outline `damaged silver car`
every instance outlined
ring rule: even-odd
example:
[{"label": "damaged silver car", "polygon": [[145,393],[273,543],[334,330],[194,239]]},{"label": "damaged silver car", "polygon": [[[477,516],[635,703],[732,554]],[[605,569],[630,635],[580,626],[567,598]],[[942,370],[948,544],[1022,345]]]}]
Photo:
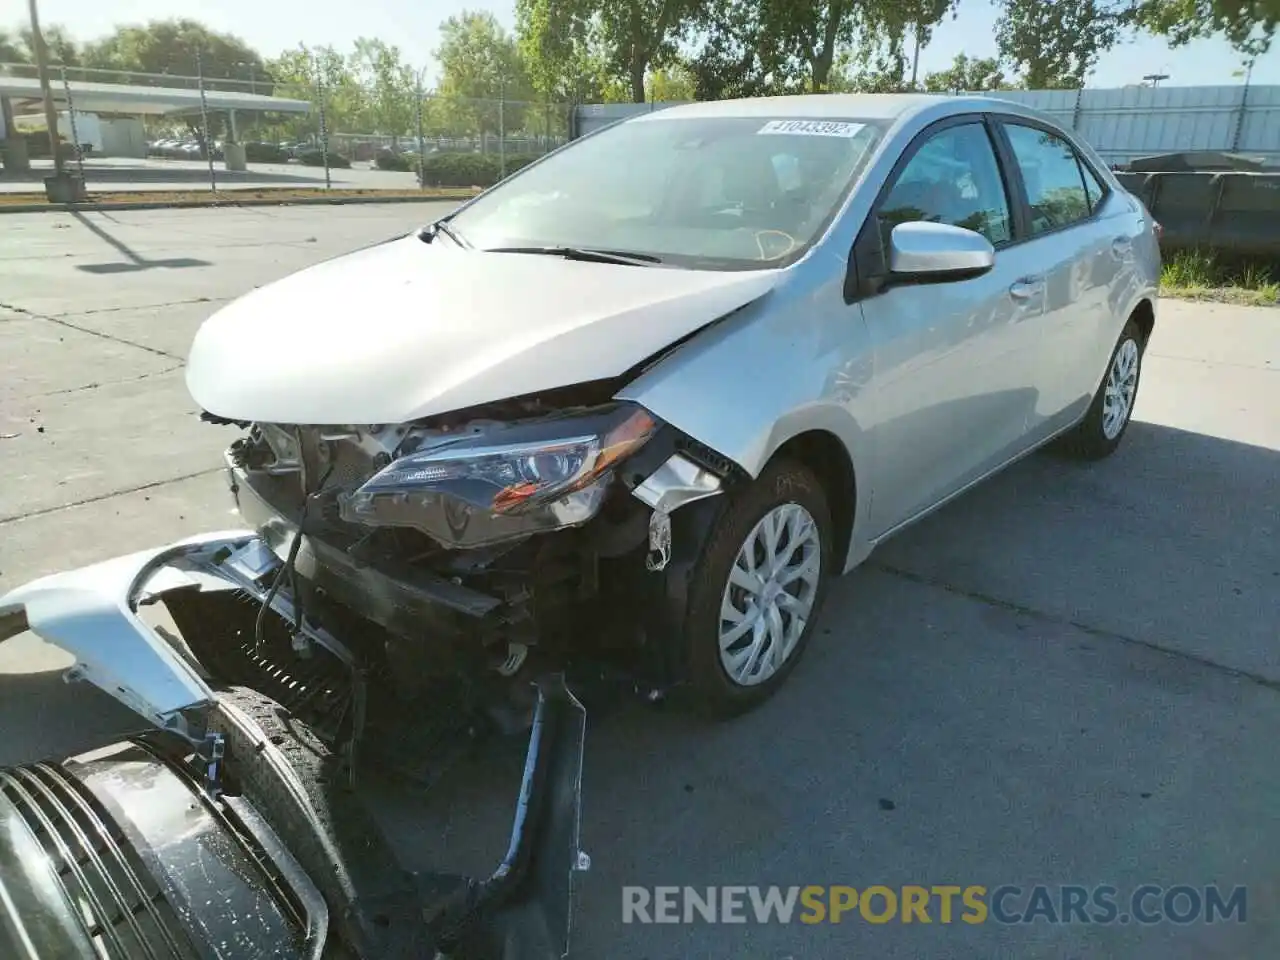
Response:
[{"label": "damaged silver car", "polygon": [[[829,584],[892,534],[1048,442],[1085,459],[1110,455],[1126,432],[1155,315],[1159,228],[1089,147],[1038,114],[996,99],[913,96],[824,96],[697,104],[646,114],[571,143],[421,230],[309,268],[233,302],[204,323],[190,351],[186,382],[206,421],[237,431],[226,454],[228,484],[247,528],[31,584],[0,600],[1,637],[27,627],[77,654],[76,672],[126,702],[162,731],[141,745],[218,806],[229,785],[258,809],[273,838],[258,843],[288,853],[359,957],[407,956],[422,948],[480,956],[560,956],[567,948],[572,877],[588,863],[577,836],[583,715],[594,691],[678,692],[691,705],[725,717],[759,705],[783,684],[810,642]],[[509,856],[488,879],[357,873],[353,849],[395,862],[350,801],[332,798],[367,759],[427,783],[478,730],[531,733]],[[178,635],[162,636],[137,617],[144,602],[163,603]]]},{"label": "damaged silver car", "polygon": [[316,266],[239,300],[206,322],[192,348],[187,384],[210,418],[248,428],[228,456],[240,512],[263,534],[308,613],[349,639],[340,616],[355,615],[362,657],[385,659],[396,692],[410,699],[465,662],[503,674],[612,653],[646,669],[654,684],[686,683],[696,704],[727,714],[756,704],[776,689],[805,650],[829,577],[854,565],[888,534],[1048,439],[1074,428],[1077,445],[1108,453],[1132,410],[1140,353],[1151,330],[1158,255],[1151,219],[1087,148],[1038,117],[997,101],[897,97],[698,104],[627,121],[548,157],[418,233]]}]

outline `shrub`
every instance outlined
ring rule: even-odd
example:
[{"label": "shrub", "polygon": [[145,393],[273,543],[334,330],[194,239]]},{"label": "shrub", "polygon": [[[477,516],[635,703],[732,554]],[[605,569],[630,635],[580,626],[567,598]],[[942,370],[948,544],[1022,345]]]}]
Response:
[{"label": "shrub", "polygon": [[[297,158],[301,164],[309,166],[324,166],[325,160],[325,152],[318,148],[311,148],[298,151]],[[349,168],[351,164],[350,160],[343,155],[330,151],[327,156],[329,168]]]},{"label": "shrub", "polygon": [[413,155],[394,152],[383,148],[375,156],[374,161],[377,168],[381,170],[406,172],[416,168],[417,155]]},{"label": "shrub", "polygon": [[[424,184],[428,186],[452,187],[491,186],[501,180],[502,162],[500,156],[492,154],[439,152],[428,156],[424,164]],[[535,154],[513,154],[506,157],[506,174],[510,175],[538,158]]]},{"label": "shrub", "polygon": [[286,153],[278,144],[263,142],[249,142],[244,144],[247,161],[253,163],[284,163],[287,159]]}]

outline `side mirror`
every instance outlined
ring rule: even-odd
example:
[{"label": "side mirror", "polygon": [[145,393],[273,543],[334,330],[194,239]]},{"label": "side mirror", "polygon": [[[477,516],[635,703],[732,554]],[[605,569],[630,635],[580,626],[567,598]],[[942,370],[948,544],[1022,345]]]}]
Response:
[{"label": "side mirror", "polygon": [[890,283],[931,283],[950,282],[974,278],[989,272],[994,267],[995,251],[988,239],[973,231],[952,225],[921,221],[901,223],[894,227],[890,236],[889,279]]}]

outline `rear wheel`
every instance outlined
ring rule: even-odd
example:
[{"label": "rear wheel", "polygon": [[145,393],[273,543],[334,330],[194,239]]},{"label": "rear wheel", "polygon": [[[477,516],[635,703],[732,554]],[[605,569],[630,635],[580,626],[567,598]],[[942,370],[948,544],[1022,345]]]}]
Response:
[{"label": "rear wheel", "polygon": [[1139,384],[1144,346],[1142,333],[1135,321],[1131,319],[1126,323],[1111,357],[1106,374],[1084,419],[1061,439],[1060,450],[1079,459],[1096,460],[1107,457],[1117,449],[1130,422]]},{"label": "rear wheel", "polygon": [[785,681],[809,642],[831,575],[832,524],[826,494],[816,476],[802,464],[784,461],[770,465],[753,484],[742,491],[721,517],[694,572],[684,630],[691,681],[700,709],[719,717],[742,713],[769,698]]}]

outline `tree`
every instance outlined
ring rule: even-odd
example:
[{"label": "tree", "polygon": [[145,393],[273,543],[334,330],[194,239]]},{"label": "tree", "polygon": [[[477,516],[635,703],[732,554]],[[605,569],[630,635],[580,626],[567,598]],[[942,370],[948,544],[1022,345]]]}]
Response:
[{"label": "tree", "polygon": [[1024,85],[1030,89],[1081,88],[1101,55],[1121,39],[1125,26],[1132,20],[1132,8],[1128,0],[1055,0],[1051,3],[1034,0],[1000,0],[1001,12],[997,21],[996,38],[1002,59],[1021,71]]},{"label": "tree", "polygon": [[682,64],[677,63],[651,72],[647,80],[647,101],[654,102],[688,101],[694,99],[694,78],[688,69]]},{"label": "tree", "polygon": [[669,65],[677,59],[679,41],[687,32],[701,10],[702,0],[547,0],[543,3],[530,2],[529,7],[537,12],[522,21],[528,37],[525,47],[540,57],[538,70],[547,70],[544,59],[558,50],[569,50],[596,43],[603,59],[606,76],[625,81],[634,102],[646,102],[645,82],[650,69]]},{"label": "tree", "polygon": [[406,134],[416,122],[417,78],[413,69],[403,61],[400,49],[377,39],[358,38],[349,61],[350,74],[361,93],[361,105],[359,121],[361,131],[398,136]]},{"label": "tree", "polygon": [[812,91],[828,91],[831,73],[839,47],[852,45],[860,27],[866,25],[865,10],[853,0],[828,0],[807,4],[791,4],[784,0],[772,0],[771,5],[778,8],[777,16],[785,24],[780,31],[808,69],[808,78]]},{"label": "tree", "polygon": [[440,28],[441,41],[436,53],[441,72],[437,100],[431,104],[435,125],[454,126],[453,132],[484,133],[518,129],[523,122],[523,108],[533,97],[532,85],[514,38],[505,31],[492,14],[486,11],[465,11],[444,21]]},{"label": "tree", "polygon": [[[69,67],[79,66],[81,59],[79,47],[64,27],[55,24],[43,26],[41,31],[47,52],[49,63],[54,66],[61,65]],[[24,27],[18,33],[20,48],[26,55],[18,62],[34,62],[34,38],[30,27]],[[1,61],[9,58],[0,56]]]},{"label": "tree", "polygon": [[924,87],[927,91],[936,93],[949,92],[978,92],[1011,89],[1011,84],[1006,80],[999,62],[996,58],[972,58],[962,53],[956,56],[949,68],[927,74],[924,79]]},{"label": "tree", "polygon": [[[42,33],[48,53],[49,61],[52,65],[78,66],[81,60],[79,47],[64,27],[55,24],[42,27]],[[0,30],[0,63],[29,64],[34,62],[34,40],[30,27],[24,27],[15,32]]]},{"label": "tree", "polygon": [[255,73],[261,75],[265,66],[260,54],[235,35],[216,32],[190,19],[172,19],[120,27],[105,39],[88,45],[82,53],[83,64],[88,67],[192,77],[197,74],[197,51],[199,51],[204,76],[212,80],[223,78],[247,79]]},{"label": "tree", "polygon": [[1172,45],[1178,46],[1197,38],[1220,35],[1247,56],[1254,57],[1267,53],[1280,21],[1280,0],[1136,0],[1133,18],[1138,25],[1166,37]]},{"label": "tree", "polygon": [[[268,63],[265,68],[273,83],[273,96],[309,101],[318,104],[317,75],[323,93],[326,124],[328,130],[358,130],[365,96],[353,75],[346,57],[330,46],[310,48],[300,44],[296,49],[286,51]],[[292,116],[281,125],[291,137],[303,137],[315,133],[319,117]]]},{"label": "tree", "polygon": [[827,91],[833,93],[886,93],[901,92],[910,88],[906,73],[906,60],[901,47],[890,42],[881,45],[881,49],[862,50],[851,48],[843,49],[837,53],[827,84]]},{"label": "tree", "polygon": [[948,14],[956,15],[958,0],[907,0],[902,4],[892,8],[888,34],[891,41],[897,39],[898,49],[902,50],[902,38],[907,30],[911,31],[914,47],[911,63],[911,74],[909,87],[916,88],[919,52],[929,44],[936,28]]},{"label": "tree", "polygon": [[705,100],[774,95],[799,92],[803,89],[805,67],[792,51],[786,18],[779,16],[780,5],[774,0],[717,0],[704,6],[692,29],[700,44],[684,61],[693,81],[695,98]]},{"label": "tree", "polygon": [[608,56],[601,46],[598,28],[589,20],[560,14],[556,0],[516,0],[516,37],[517,47],[533,88],[542,100],[562,103],[598,101],[604,99],[604,90],[608,77]]},{"label": "tree", "polygon": [[767,0],[773,17],[780,25],[776,30],[794,56],[807,66],[809,88],[815,91],[832,90],[833,70],[842,51],[850,51],[850,59],[862,62],[851,75],[849,61],[834,79],[837,86],[870,84],[877,89],[903,89],[906,62],[905,37],[910,32],[926,44],[934,28],[955,7],[957,0],[828,0],[807,4],[796,3],[792,0]]}]

